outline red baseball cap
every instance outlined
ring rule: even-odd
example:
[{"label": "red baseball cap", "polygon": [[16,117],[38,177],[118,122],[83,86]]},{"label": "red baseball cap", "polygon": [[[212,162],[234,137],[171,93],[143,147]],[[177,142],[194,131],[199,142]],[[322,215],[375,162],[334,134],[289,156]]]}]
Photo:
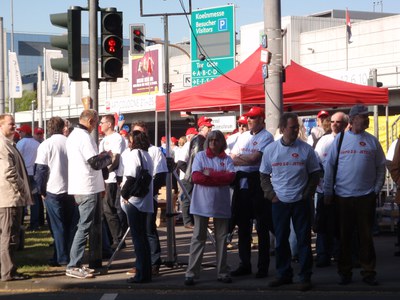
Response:
[{"label": "red baseball cap", "polygon": [[31,134],[32,132],[32,130],[30,126],[28,125],[23,125],[18,128],[16,130],[20,132],[23,132],[27,134]]},{"label": "red baseball cap", "polygon": [[38,127],[34,129],[34,134],[37,134],[35,135],[40,134],[44,134],[44,132],[43,128],[39,127]]},{"label": "red baseball cap", "polygon": [[246,124],[248,124],[247,117],[243,115],[241,116],[240,116],[237,122],[237,123],[242,124],[248,125]]},{"label": "red baseball cap", "polygon": [[161,138],[161,142],[166,143],[167,139],[166,140],[166,136],[162,136]]},{"label": "red baseball cap", "polygon": [[205,126],[210,127],[215,126],[211,123],[213,119],[203,116],[199,118],[197,123],[199,128]]},{"label": "red baseball cap", "polygon": [[128,136],[128,132],[125,130],[120,130],[119,134],[120,132],[120,136],[121,135],[125,137]]},{"label": "red baseball cap", "polygon": [[322,110],[318,113],[317,118],[326,117],[330,116],[329,115],[329,113],[327,111],[323,110]]},{"label": "red baseball cap", "polygon": [[265,118],[265,114],[264,109],[260,107],[255,106],[251,108],[248,113],[243,114],[243,116],[248,117],[260,117]]},{"label": "red baseball cap", "polygon": [[198,131],[193,127],[189,127],[191,128],[188,128],[185,134],[185,135],[198,134]]},{"label": "red baseball cap", "polygon": [[171,142],[176,145],[178,143],[178,139],[174,137],[171,137]]}]

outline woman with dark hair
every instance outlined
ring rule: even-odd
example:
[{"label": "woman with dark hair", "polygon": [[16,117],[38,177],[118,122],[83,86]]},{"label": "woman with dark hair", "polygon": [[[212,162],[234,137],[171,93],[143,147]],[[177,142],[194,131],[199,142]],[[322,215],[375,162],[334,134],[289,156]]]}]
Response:
[{"label": "woman with dark hair", "polygon": [[121,206],[127,216],[136,256],[136,275],[127,280],[128,283],[137,283],[150,282],[152,278],[151,257],[149,242],[146,236],[146,220],[147,214],[153,212],[153,184],[151,180],[148,193],[143,197],[130,196],[130,188],[138,174],[138,167],[148,170],[152,176],[153,170],[153,163],[150,156],[147,151],[150,145],[147,135],[141,131],[135,130],[129,134],[130,147],[121,155],[121,163],[123,178],[121,186]]},{"label": "woman with dark hair", "polygon": [[194,217],[194,228],[191,243],[188,267],[186,271],[184,285],[194,285],[194,279],[199,277],[207,234],[209,218],[213,218],[216,244],[217,274],[217,280],[226,283],[231,283],[230,271],[227,263],[227,253],[226,240],[228,233],[229,222],[231,215],[231,200],[229,184],[233,182],[235,175],[233,161],[225,152],[227,145],[224,135],[221,131],[217,130],[208,133],[204,146],[205,150],[200,152],[195,156],[192,168],[192,178],[194,185],[192,194],[190,212]]}]

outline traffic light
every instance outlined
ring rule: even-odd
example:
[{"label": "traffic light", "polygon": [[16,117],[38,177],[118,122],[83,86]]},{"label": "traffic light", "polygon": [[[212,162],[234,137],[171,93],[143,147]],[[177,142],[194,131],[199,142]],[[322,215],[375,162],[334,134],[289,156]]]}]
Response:
[{"label": "traffic light", "polygon": [[131,55],[139,55],[143,56],[145,52],[145,28],[144,24],[135,24],[131,25]]},{"label": "traffic light", "polygon": [[115,11],[115,8],[111,8],[101,12],[101,70],[103,78],[121,78],[123,75],[123,42],[122,29],[123,21],[122,12]]},{"label": "traffic light", "polygon": [[51,45],[53,46],[67,51],[67,57],[51,59],[51,67],[55,70],[62,72],[68,73],[70,79],[74,81],[82,81],[81,70],[81,8],[71,8],[66,13],[50,14],[50,20],[53,25],[67,29],[67,34],[62,36],[57,36],[51,37]]}]

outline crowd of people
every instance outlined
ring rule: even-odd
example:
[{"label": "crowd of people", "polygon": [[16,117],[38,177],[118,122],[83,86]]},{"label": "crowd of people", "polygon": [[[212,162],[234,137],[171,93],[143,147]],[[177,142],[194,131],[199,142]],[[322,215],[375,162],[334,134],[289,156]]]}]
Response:
[{"label": "crowd of people", "polygon": [[[386,163],[396,183],[399,177],[400,148],[396,147],[393,158],[388,165],[379,141],[366,131],[369,125],[368,110],[364,105],[354,105],[348,115],[338,111],[331,116],[326,110],[317,115],[318,125],[307,138],[302,120],[294,112],[282,113],[275,137],[265,129],[265,113],[262,107],[253,107],[239,118],[237,131],[229,136],[213,129],[212,119],[204,116],[197,119],[197,128],[188,128],[184,137],[171,139],[171,149],[166,149],[166,137],[161,138],[161,147],[151,145],[146,123],[139,121],[132,123],[130,131],[116,132],[114,115],[105,115],[100,118],[95,110],[84,110],[74,128],[60,117],[52,117],[47,124],[48,139],[43,139],[43,130],[36,128],[34,137],[30,126],[24,125],[17,130],[23,139],[15,143],[16,126],[13,117],[7,114],[0,115],[0,162],[5,171],[0,176],[0,187],[4,192],[0,205],[1,281],[28,279],[26,275],[18,273],[13,259],[26,206],[30,206],[30,227],[33,231],[45,221],[40,204],[45,204],[49,226],[54,240],[54,253],[51,265],[66,266],[66,275],[75,278],[94,278],[94,270],[83,265],[86,242],[94,219],[95,208],[100,200],[103,210],[103,248],[113,251],[125,244],[123,238],[125,231],[130,230],[136,256],[128,283],[150,282],[158,274],[162,263],[160,243],[156,223],[159,190],[165,185],[168,171],[176,174],[174,187],[185,228],[193,230],[184,285],[193,286],[200,277],[202,259],[211,219],[215,243],[217,280],[223,283],[232,283],[232,278],[253,274],[251,259],[254,227],[258,242],[256,278],[266,278],[269,274],[271,253],[275,254],[276,278],[268,283],[271,288],[293,283],[293,257],[299,262],[299,290],[304,291],[312,289],[313,259],[311,244],[312,231],[316,232],[316,267],[327,267],[336,259],[339,284],[346,285],[352,283],[354,256],[360,265],[362,280],[369,285],[377,285],[376,272],[376,258],[373,239],[376,200],[384,183]],[[232,271],[227,263],[227,246],[235,231],[238,235],[239,265]],[[144,192],[137,185],[144,171],[152,175]],[[91,133],[98,125],[104,135],[98,146]],[[172,158],[172,164],[168,162],[168,153]]]}]

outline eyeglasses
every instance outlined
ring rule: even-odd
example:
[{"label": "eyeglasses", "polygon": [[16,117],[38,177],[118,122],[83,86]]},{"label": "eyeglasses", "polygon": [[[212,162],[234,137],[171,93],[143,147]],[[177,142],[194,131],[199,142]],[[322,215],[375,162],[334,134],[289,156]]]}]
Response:
[{"label": "eyeglasses", "polygon": [[334,123],[338,123],[339,124],[343,122],[341,121],[336,121],[332,120],[331,123],[333,124]]}]

